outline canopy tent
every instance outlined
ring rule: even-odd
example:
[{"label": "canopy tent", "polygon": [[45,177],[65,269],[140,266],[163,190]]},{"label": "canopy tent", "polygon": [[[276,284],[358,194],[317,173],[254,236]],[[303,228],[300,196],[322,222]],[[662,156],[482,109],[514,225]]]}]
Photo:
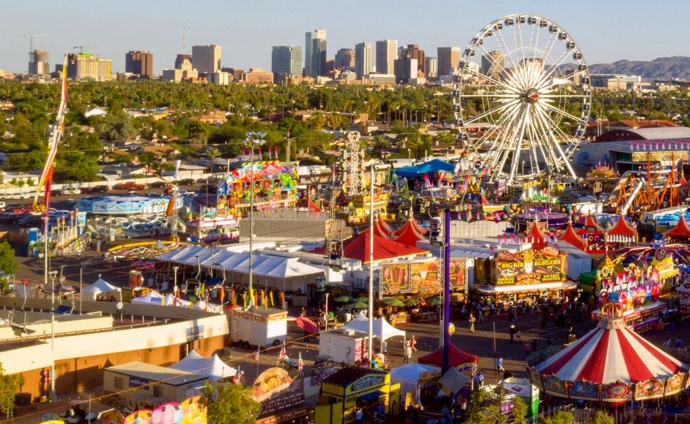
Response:
[{"label": "canopy tent", "polygon": [[[405,245],[388,239],[388,238],[377,235],[374,231],[374,261],[378,261],[403,257],[410,257],[429,253],[429,251]],[[370,242],[369,228],[367,230],[355,237],[348,240],[343,243],[343,256],[350,259],[360,260],[364,264],[369,264]],[[325,254],[326,248],[322,247],[309,252],[314,253]]]},{"label": "canopy tent", "polygon": [[382,224],[380,223],[383,221],[377,221],[374,225],[376,235],[387,238],[387,239],[391,239],[390,233],[386,231]]},{"label": "canopy tent", "polygon": [[417,404],[421,404],[420,389],[420,384],[433,381],[437,379],[441,376],[441,368],[433,365],[427,365],[416,363],[409,363],[402,366],[391,369],[390,374],[391,384],[400,383],[400,388],[401,402],[404,402],[407,393],[412,393],[415,397]]},{"label": "canopy tent", "polygon": [[409,221],[401,228],[402,232],[396,232],[397,237],[393,240],[408,246],[416,247],[416,243],[419,241],[427,241],[426,237],[419,232],[413,224]]},{"label": "canopy tent", "polygon": [[390,235],[393,231],[390,225],[383,219],[381,215],[378,215],[377,219],[377,223],[380,227],[385,233],[386,234]]},{"label": "canopy tent", "polygon": [[683,390],[690,366],[673,357],[643,338],[626,325],[619,311],[611,312],[614,305],[608,304],[612,308],[606,311],[606,316],[599,322],[598,326],[583,337],[554,355],[528,368],[531,381],[541,389],[552,395],[577,399],[589,399],[594,398],[609,402],[618,402],[633,399],[633,393],[636,400],[656,398],[674,394]]},{"label": "canopy tent", "polygon": [[464,387],[468,380],[467,376],[463,375],[456,367],[450,367],[439,380],[439,383],[446,387],[454,394],[456,394]]},{"label": "canopy tent", "polygon": [[300,328],[307,333],[311,334],[318,333],[319,329],[318,325],[308,318],[302,316],[298,316],[295,321],[299,328]]},{"label": "canopy tent", "polygon": [[426,162],[415,165],[403,167],[395,170],[395,175],[400,177],[413,178],[422,176],[431,173],[443,172],[454,173],[456,169],[456,165],[436,158]]},{"label": "canopy tent", "polygon": [[87,287],[82,290],[82,299],[89,301],[96,301],[99,294],[102,293],[110,293],[117,292],[121,301],[122,297],[121,290],[119,287],[112,285],[108,283],[99,276],[98,280],[93,284]]},{"label": "canopy tent", "polygon": [[177,363],[168,368],[186,372],[206,377],[212,381],[221,380],[227,378],[232,377],[237,373],[236,369],[227,365],[215,354],[211,357],[205,358],[200,355],[193,349],[188,355]]},{"label": "canopy tent", "polygon": [[155,291],[149,291],[146,295],[132,299],[130,303],[137,304],[149,304],[164,305],[164,300],[163,296],[159,293]]},{"label": "canopy tent", "polygon": [[[477,356],[464,352],[451,343],[449,346],[449,365],[452,367],[457,367],[461,365],[470,363],[477,364]],[[435,365],[440,367],[443,366],[443,346],[435,351],[419,358],[418,361],[421,364],[428,364]]]},{"label": "canopy tent", "polygon": [[[197,257],[201,267],[216,270],[245,274],[249,274],[249,252],[234,252],[223,250],[214,250],[210,248],[202,248],[198,246],[184,247],[177,251],[155,256],[158,261],[170,261],[191,266],[197,266]],[[294,290],[297,285],[301,285],[311,282],[309,278],[315,275],[324,273],[323,269],[300,262],[300,258],[294,258],[254,253],[252,260],[252,272],[256,276],[275,279],[289,285],[287,289]]]},{"label": "canopy tent", "polygon": [[564,233],[560,236],[559,240],[569,243],[580,250],[585,251],[587,247],[587,242],[581,237],[575,231],[571,224],[569,224]]},{"label": "canopy tent", "polygon": [[614,226],[605,233],[608,239],[609,238],[614,235],[619,236],[624,236],[633,237],[637,240],[637,230],[630,225],[625,219],[624,215],[620,215],[617,221]]},{"label": "canopy tent", "polygon": [[539,250],[544,248],[548,246],[548,243],[544,234],[537,223],[533,223],[530,234],[525,236],[524,242],[531,243],[533,248]]},{"label": "canopy tent", "polygon": [[664,233],[664,237],[668,239],[673,242],[687,242],[690,238],[690,227],[685,219],[684,214],[680,214],[680,218],[676,226]]},{"label": "canopy tent", "polygon": [[[395,328],[382,317],[373,320],[373,335],[382,342],[392,337],[399,336],[406,337],[406,332]],[[365,316],[363,312],[360,312],[356,318],[339,328],[353,330],[361,332],[368,333],[369,329],[369,319]]]}]

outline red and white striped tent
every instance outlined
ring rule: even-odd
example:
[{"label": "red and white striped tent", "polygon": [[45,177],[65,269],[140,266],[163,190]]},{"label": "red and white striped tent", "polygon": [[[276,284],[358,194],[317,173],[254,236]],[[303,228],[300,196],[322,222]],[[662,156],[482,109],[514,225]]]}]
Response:
[{"label": "red and white striped tent", "polygon": [[608,317],[601,320],[598,326],[583,337],[554,355],[528,368],[528,372],[533,383],[547,393],[561,397],[612,402],[619,402],[657,398],[672,395],[685,389],[688,384],[688,374],[690,366],[673,357],[646,340],[626,326],[617,309],[614,314],[612,305],[607,312]]}]

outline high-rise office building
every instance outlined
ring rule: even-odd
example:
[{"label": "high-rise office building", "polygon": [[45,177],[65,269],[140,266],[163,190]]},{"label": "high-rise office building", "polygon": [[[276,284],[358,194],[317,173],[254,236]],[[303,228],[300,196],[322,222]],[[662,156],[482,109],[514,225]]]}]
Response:
[{"label": "high-rise office building", "polygon": [[483,55],[481,61],[481,73],[495,80],[501,80],[501,74],[504,70],[504,56],[499,50],[493,50],[487,55]]},{"label": "high-rise office building", "polygon": [[438,75],[438,61],[436,57],[427,56],[425,59],[426,64],[425,62],[426,77],[429,78],[436,78]]},{"label": "high-rise office building", "polygon": [[112,67],[112,61],[109,59],[101,59],[87,52],[83,52],[75,56],[74,60],[69,61],[67,67],[67,74],[69,79],[80,80],[106,81],[111,79]]},{"label": "high-rise office building", "polygon": [[220,45],[204,45],[200,46],[192,46],[192,55],[194,68],[198,70],[201,73],[211,73],[216,72],[221,69],[221,56],[222,50]]},{"label": "high-rise office building", "polygon": [[452,68],[458,68],[461,56],[461,52],[460,47],[438,47],[437,50],[438,67],[437,74],[439,76],[445,75],[449,75]]},{"label": "high-rise office building", "polygon": [[394,74],[394,63],[397,58],[397,52],[398,44],[397,40],[381,40],[376,42],[376,72],[382,74]]},{"label": "high-rise office building", "polygon": [[417,44],[409,44],[400,51],[400,59],[409,58],[417,60],[418,69],[418,73],[422,74],[418,76],[425,76],[425,64],[426,66],[425,58],[425,54],[424,50],[420,50]]},{"label": "high-rise office building", "polygon": [[288,77],[294,77],[302,74],[302,64],[303,58],[301,46],[273,46],[272,53],[272,60],[271,71],[275,74],[283,74]]},{"label": "high-rise office building", "polygon": [[49,52],[40,50],[35,50],[30,53],[29,70],[29,74],[36,75],[44,75],[50,73],[48,59],[49,61]]},{"label": "high-rise office building", "polygon": [[153,78],[153,54],[148,51],[131,51],[126,54],[126,63],[125,72],[135,74],[147,78]]},{"label": "high-rise office building", "polygon": [[176,56],[175,65],[175,69],[182,69],[183,64],[190,63],[188,64],[193,64],[192,57],[192,55],[188,54],[179,54]]},{"label": "high-rise office building", "polygon": [[346,48],[338,50],[335,56],[334,64],[334,68],[342,71],[345,70],[350,70],[354,69],[355,63],[355,51],[352,49]]},{"label": "high-rise office building", "polygon": [[327,49],[326,30],[318,29],[310,32],[306,32],[305,37],[305,45],[304,58],[305,62],[304,71],[304,75],[314,77],[322,75],[325,75],[327,67],[326,65],[327,59]]},{"label": "high-rise office building", "polygon": [[404,84],[408,84],[412,80],[416,79],[418,75],[418,66],[417,59],[413,59],[408,56],[407,57],[399,59],[395,61],[395,72],[396,82]]},{"label": "high-rise office building", "polygon": [[365,75],[372,73],[374,69],[374,45],[370,43],[363,42],[356,45],[355,48],[355,70],[357,78],[361,78]]}]

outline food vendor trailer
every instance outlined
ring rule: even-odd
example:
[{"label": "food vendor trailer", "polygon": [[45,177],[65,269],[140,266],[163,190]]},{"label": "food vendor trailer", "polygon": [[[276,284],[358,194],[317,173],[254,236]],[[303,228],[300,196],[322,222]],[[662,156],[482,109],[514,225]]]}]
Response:
[{"label": "food vendor trailer", "polygon": [[266,309],[255,307],[248,309],[237,307],[229,311],[231,340],[239,346],[245,348],[256,346],[266,347],[279,345],[285,343],[287,334],[287,311],[284,311],[271,308]]}]

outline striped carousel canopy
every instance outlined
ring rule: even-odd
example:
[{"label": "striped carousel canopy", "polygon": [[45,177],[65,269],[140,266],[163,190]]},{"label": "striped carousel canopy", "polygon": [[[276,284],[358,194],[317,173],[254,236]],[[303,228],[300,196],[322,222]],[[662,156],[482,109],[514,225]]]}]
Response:
[{"label": "striped carousel canopy", "polygon": [[[530,376],[535,384],[544,390],[558,396],[577,398],[598,398],[605,401],[662,397],[681,391],[686,387],[690,366],[675,358],[646,340],[629,328],[618,314],[609,313],[600,322],[598,326],[583,337],[554,355],[536,364],[530,370]],[[588,396],[578,397],[580,391]]]}]

